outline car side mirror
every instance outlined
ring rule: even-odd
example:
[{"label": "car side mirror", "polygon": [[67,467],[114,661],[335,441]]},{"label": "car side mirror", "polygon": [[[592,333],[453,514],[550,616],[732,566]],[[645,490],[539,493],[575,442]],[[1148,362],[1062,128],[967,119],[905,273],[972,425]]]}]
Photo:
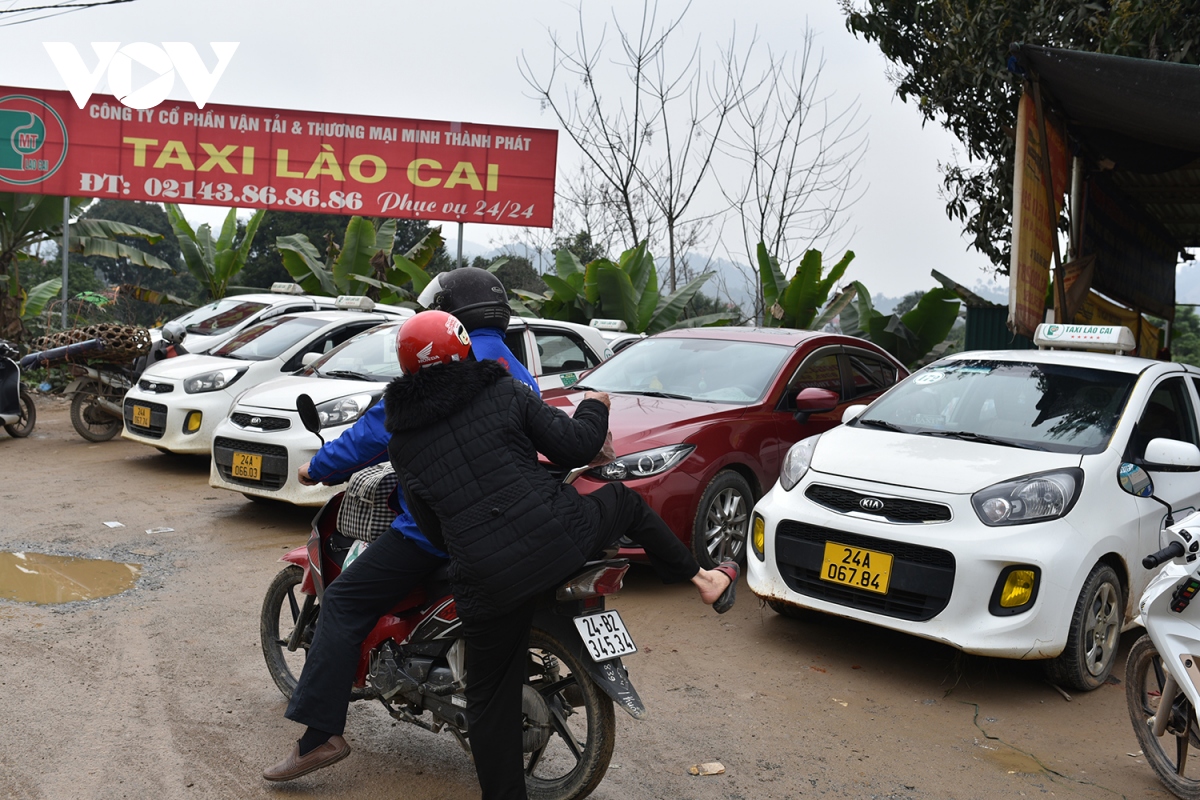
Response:
[{"label": "car side mirror", "polygon": [[323,353],[314,352],[304,353],[301,359],[301,363],[302,367],[309,367],[323,356]]},{"label": "car side mirror", "polygon": [[840,401],[840,396],[831,390],[813,387],[809,387],[800,390],[795,401],[795,411],[793,416],[797,422],[802,424],[806,422],[812,414],[829,412],[835,410]]},{"label": "car side mirror", "polygon": [[319,413],[317,411],[314,402],[310,396],[306,394],[300,394],[296,399],[298,413],[302,423],[306,429],[318,436],[324,445],[324,440],[320,433],[321,426]]},{"label": "car side mirror", "polygon": [[1200,448],[1190,443],[1168,438],[1154,438],[1147,445],[1141,465],[1147,470],[1169,472],[1193,472],[1200,471]]},{"label": "car side mirror", "polygon": [[868,406],[864,404],[856,404],[846,408],[842,415],[841,422],[844,424],[848,423],[859,417],[866,410]]}]

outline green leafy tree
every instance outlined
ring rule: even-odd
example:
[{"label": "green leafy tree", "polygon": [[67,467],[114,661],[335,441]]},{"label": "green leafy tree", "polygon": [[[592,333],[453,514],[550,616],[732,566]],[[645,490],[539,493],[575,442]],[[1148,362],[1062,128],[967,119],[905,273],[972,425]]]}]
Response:
[{"label": "green leafy tree", "polygon": [[433,227],[404,253],[392,253],[396,243],[397,220],[390,219],[374,224],[369,218],[354,216],[348,222],[340,245],[330,239],[324,258],[304,233],[278,237],[277,244],[285,269],[308,293],[327,296],[350,295],[365,295],[384,303],[412,302],[432,277],[428,268],[443,245],[440,227]]},{"label": "green leafy tree", "polygon": [[177,238],[183,261],[188,271],[203,287],[209,299],[225,298],[232,279],[239,274],[245,264],[259,225],[265,212],[261,209],[254,213],[243,229],[238,226],[237,209],[229,209],[218,237],[214,239],[209,224],[205,223],[193,230],[177,204],[167,204],[166,208],[169,220]]},{"label": "green leafy tree", "polygon": [[[0,338],[21,339],[23,332],[21,313],[29,294],[28,282],[22,282],[22,272],[25,266],[39,262],[29,251],[44,241],[59,239],[62,235],[64,198],[55,196],[0,193]],[[69,251],[83,255],[98,255],[114,259],[123,259],[138,265],[170,270],[170,265],[136,247],[117,240],[133,238],[151,245],[163,240],[161,235],[132,225],[96,219],[77,219],[68,225]],[[91,200],[84,198],[71,198],[69,202],[69,216],[75,219]]]},{"label": "green leafy tree", "polygon": [[855,254],[849,250],[826,273],[822,261],[822,253],[814,248],[806,251],[790,280],[786,279],[777,258],[768,253],[765,244],[760,242],[757,248],[760,281],[762,288],[765,308],[763,326],[768,327],[781,327],[811,329],[823,327],[841,306],[841,302],[818,317],[818,311],[827,305],[832,288],[843,275]]},{"label": "green leafy tree", "polygon": [[1175,318],[1171,325],[1171,342],[1170,349],[1172,361],[1200,366],[1200,317],[1193,306],[1177,306]]},{"label": "green leafy tree", "polygon": [[872,341],[894,356],[908,367],[916,366],[930,354],[938,356],[949,346],[942,347],[958,317],[961,299],[951,290],[939,287],[923,292],[915,307],[903,314],[885,315],[873,308],[868,290],[860,283],[854,282],[854,299],[841,309],[839,320],[843,333]]},{"label": "green leafy tree", "polygon": [[560,236],[555,239],[551,248],[552,252],[557,252],[564,249],[570,252],[583,264],[587,264],[599,259],[608,257],[605,247],[594,241],[591,233],[587,231],[579,231],[573,234]]},{"label": "green leafy tree", "polygon": [[940,123],[962,142],[971,163],[942,166],[948,215],[961,222],[974,248],[987,255],[999,272],[1007,274],[1009,266],[1014,139],[1020,84],[1006,69],[1010,43],[1019,42],[1191,64],[1200,63],[1200,15],[1193,0],[907,0],[841,0],[849,30],[878,45],[891,64],[897,94],[902,100],[914,100],[925,120]]},{"label": "green leafy tree", "polygon": [[477,256],[470,266],[491,270],[500,280],[506,289],[511,292],[518,289],[535,293],[543,293],[548,289],[542,278],[533,267],[530,259],[520,256],[506,256],[491,262],[481,256]]},{"label": "green leafy tree", "polygon": [[542,276],[549,289],[543,294],[521,290],[513,291],[519,299],[511,302],[519,313],[584,324],[595,318],[622,319],[630,332],[652,334],[674,327],[693,327],[728,323],[734,316],[730,313],[716,313],[684,320],[683,315],[686,308],[713,273],[704,273],[671,295],[659,292],[658,276],[653,257],[648,251],[646,241],[624,252],[616,262],[599,258],[584,266],[572,251],[561,249],[556,251],[556,273]]}]

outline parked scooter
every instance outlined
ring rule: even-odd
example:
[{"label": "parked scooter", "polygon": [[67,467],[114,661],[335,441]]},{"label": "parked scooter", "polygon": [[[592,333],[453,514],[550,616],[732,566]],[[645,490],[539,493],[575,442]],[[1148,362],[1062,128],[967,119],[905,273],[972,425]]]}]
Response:
[{"label": "parked scooter", "polygon": [[15,438],[26,438],[32,431],[36,422],[36,409],[32,395],[20,381],[20,368],[17,362],[19,351],[9,342],[0,339],[0,422],[8,434]]},{"label": "parked scooter", "polygon": [[[1176,524],[1166,503],[1168,510],[1160,539],[1167,546],[1143,559],[1142,564],[1147,570],[1166,564],[1145,589],[1140,600],[1138,620],[1147,632],[1132,645],[1126,664],[1125,682],[1128,712],[1144,757],[1167,789],[1180,798],[1200,800],[1200,756],[1189,763],[1189,750],[1200,747],[1200,730],[1195,709],[1200,708],[1200,605],[1189,607],[1200,588],[1200,512],[1192,513]],[[1123,489],[1137,496],[1153,498],[1153,483],[1142,467],[1122,463],[1119,478]]]},{"label": "parked scooter", "polygon": [[[527,792],[532,800],[572,800],[590,795],[606,773],[615,742],[614,700],[635,719],[646,712],[620,657],[637,651],[617,611],[605,609],[605,596],[618,592],[629,565],[625,559],[588,562],[578,573],[540,599],[531,634],[526,685],[522,703]],[[465,642],[444,568],[380,619],[364,643],[352,698],[378,700],[394,718],[434,732],[449,731],[469,753],[470,737],[465,714]],[[261,610],[261,642],[268,669],[285,698],[291,696],[314,632],[325,587],[339,575],[347,553],[356,541],[337,532],[336,519],[343,495],[335,495],[315,517],[308,543],[281,558],[288,563],[270,585]],[[308,415],[301,404],[301,414],[307,428],[315,433],[320,428],[310,401]]]}]

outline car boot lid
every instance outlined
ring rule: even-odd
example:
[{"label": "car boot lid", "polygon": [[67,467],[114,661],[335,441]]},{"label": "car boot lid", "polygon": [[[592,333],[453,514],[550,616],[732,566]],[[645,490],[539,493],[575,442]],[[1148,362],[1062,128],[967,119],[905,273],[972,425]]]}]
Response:
[{"label": "car boot lid", "polygon": [[824,433],[813,455],[810,468],[819,473],[900,487],[923,489],[954,494],[970,494],[991,485],[1025,475],[1061,468],[1080,466],[1082,458],[1079,454],[1059,453],[852,426],[841,426]]}]

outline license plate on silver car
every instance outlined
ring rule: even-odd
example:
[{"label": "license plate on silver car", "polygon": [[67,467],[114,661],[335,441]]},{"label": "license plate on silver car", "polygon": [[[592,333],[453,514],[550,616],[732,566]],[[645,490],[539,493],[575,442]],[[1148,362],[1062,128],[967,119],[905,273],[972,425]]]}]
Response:
[{"label": "license plate on silver car", "polygon": [[595,662],[602,662],[637,652],[636,646],[633,642],[616,610],[610,610],[604,612],[575,617],[574,621],[589,654]]}]

